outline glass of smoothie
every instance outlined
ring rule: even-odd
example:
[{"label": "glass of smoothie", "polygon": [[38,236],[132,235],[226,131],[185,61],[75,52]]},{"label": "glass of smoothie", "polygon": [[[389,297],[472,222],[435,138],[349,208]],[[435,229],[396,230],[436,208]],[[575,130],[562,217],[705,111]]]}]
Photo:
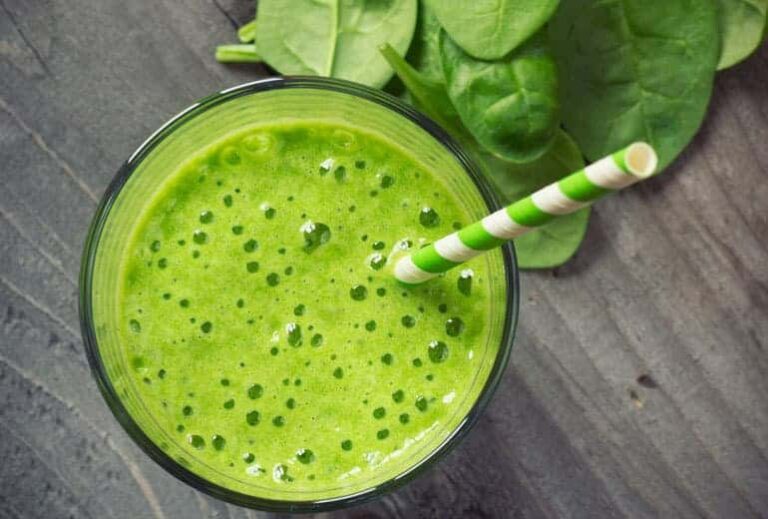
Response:
[{"label": "glass of smoothie", "polygon": [[432,465],[464,436],[488,401],[506,366],[516,325],[518,306],[517,270],[511,245],[506,245],[421,286],[398,284],[390,269],[396,258],[479,219],[498,207],[491,192],[466,154],[431,121],[387,94],[347,82],[314,78],[268,79],[226,90],[194,104],[158,130],[129,158],[107,190],[89,231],[81,274],[80,318],[89,360],[100,389],[119,422],[147,454],[174,475],[198,489],[240,505],[275,511],[317,511],[355,504],[391,490]]}]

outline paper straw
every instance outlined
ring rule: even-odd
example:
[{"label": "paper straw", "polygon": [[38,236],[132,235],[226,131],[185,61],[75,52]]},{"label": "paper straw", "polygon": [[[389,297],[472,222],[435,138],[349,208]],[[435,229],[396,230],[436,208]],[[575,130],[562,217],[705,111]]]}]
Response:
[{"label": "paper straw", "polygon": [[394,274],[399,281],[408,284],[418,284],[433,278],[450,269],[527,232],[548,223],[556,217],[572,213],[607,195],[649,177],[655,172],[658,162],[657,155],[651,146],[643,142],[637,142],[574,173],[502,209],[399,260],[395,265]]}]

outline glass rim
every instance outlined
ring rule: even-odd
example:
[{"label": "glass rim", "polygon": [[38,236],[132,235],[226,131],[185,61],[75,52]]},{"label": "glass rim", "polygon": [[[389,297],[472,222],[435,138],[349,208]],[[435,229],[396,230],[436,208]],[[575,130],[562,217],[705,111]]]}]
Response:
[{"label": "glass rim", "polygon": [[475,424],[498,386],[508,363],[517,328],[519,307],[519,273],[513,245],[510,241],[501,247],[507,291],[502,338],[493,365],[477,398],[459,425],[431,452],[393,478],[356,493],[322,500],[293,501],[262,498],[236,491],[210,481],[194,473],[168,455],[146,435],[124,406],[107,374],[99,349],[93,318],[92,282],[95,261],[103,228],[122,189],[137,167],[165,138],[194,117],[220,104],[239,97],[278,89],[291,88],[323,90],[348,94],[387,108],[404,117],[428,133],[453,155],[477,188],[489,211],[494,211],[502,206],[475,163],[449,135],[433,121],[402,101],[382,91],[348,81],[329,78],[295,76],[267,78],[225,89],[199,100],[172,117],[145,140],[119,169],[102,196],[85,239],[79,278],[79,316],[81,332],[91,372],[105,401],[118,422],[142,451],[173,476],[197,490],[233,504],[270,512],[323,512],[353,506],[372,500],[396,489],[423,473],[442,459],[462,440]]}]

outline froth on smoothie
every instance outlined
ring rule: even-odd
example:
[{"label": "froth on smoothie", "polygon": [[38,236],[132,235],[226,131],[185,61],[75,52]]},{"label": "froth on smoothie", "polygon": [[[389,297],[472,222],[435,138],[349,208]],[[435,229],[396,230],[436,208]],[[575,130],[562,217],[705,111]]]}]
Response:
[{"label": "froth on smoothie", "polygon": [[162,434],[153,440],[201,477],[243,493],[272,499],[303,500],[334,498],[369,488],[405,473],[455,432],[480,393],[500,344],[499,331],[490,328],[492,302],[488,262],[501,260],[490,255],[416,288],[399,285],[389,271],[393,256],[422,246],[474,221],[456,194],[435,174],[400,147],[381,136],[338,123],[317,120],[285,122],[237,130],[205,146],[169,176],[137,216],[120,268],[119,329],[122,356],[132,391]]}]

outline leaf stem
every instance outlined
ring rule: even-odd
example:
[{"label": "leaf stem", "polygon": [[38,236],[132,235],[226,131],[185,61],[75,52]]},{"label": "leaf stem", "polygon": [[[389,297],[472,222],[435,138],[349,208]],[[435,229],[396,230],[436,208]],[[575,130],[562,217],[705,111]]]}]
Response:
[{"label": "leaf stem", "polygon": [[258,53],[254,44],[231,44],[229,45],[222,45],[217,47],[215,55],[217,61],[221,63],[253,63],[262,62],[263,60]]},{"label": "leaf stem", "polygon": [[249,22],[241,26],[237,31],[238,37],[241,43],[249,43],[254,41],[256,36],[257,26],[257,21],[258,20],[254,19]]}]

